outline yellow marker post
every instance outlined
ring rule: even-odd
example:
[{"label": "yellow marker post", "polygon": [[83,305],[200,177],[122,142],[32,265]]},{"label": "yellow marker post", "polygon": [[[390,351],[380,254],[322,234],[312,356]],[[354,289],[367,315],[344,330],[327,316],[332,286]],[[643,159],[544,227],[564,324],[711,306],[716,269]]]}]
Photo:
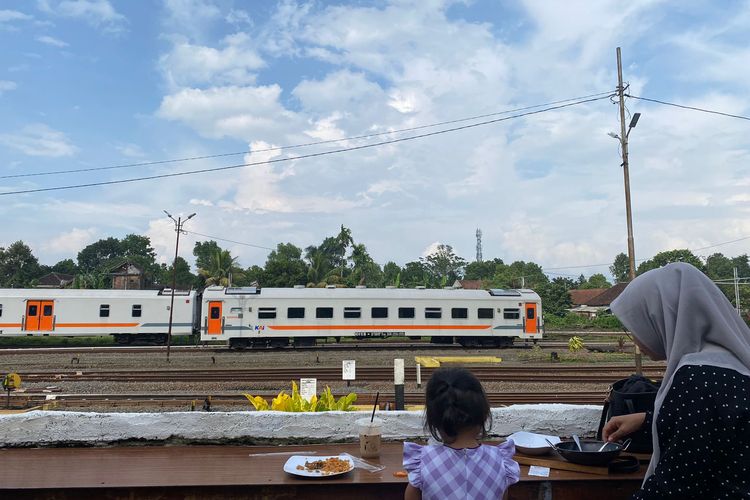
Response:
[{"label": "yellow marker post", "polygon": [[16,373],[9,373],[4,377],[3,382],[3,389],[7,391],[7,397],[6,408],[10,409],[10,395],[11,391],[20,388],[21,384],[21,380],[20,376]]}]

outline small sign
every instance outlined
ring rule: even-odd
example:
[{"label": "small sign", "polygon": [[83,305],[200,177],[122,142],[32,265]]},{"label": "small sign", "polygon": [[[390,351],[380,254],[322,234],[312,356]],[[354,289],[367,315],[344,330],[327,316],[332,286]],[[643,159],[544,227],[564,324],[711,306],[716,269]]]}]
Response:
[{"label": "small sign", "polygon": [[405,376],[404,373],[404,359],[394,359],[394,385],[404,385]]},{"label": "small sign", "polygon": [[530,476],[549,477],[550,472],[550,468],[546,467],[531,465],[529,469],[528,475]]},{"label": "small sign", "polygon": [[21,379],[19,375],[15,373],[8,373],[4,378],[2,384],[3,388],[7,391],[11,391],[11,390],[20,388],[21,384]]},{"label": "small sign", "polygon": [[355,360],[342,360],[342,380],[355,380]]},{"label": "small sign", "polygon": [[310,401],[317,393],[317,378],[301,378],[300,381],[300,396],[307,401]]}]

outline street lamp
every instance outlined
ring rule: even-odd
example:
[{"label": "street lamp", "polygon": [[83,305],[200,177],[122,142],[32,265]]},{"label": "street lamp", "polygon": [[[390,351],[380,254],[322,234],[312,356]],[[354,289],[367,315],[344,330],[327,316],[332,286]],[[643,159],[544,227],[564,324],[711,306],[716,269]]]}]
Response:
[{"label": "street lamp", "polygon": [[171,298],[170,302],[167,343],[167,361],[170,362],[170,355],[171,337],[173,317],[174,299],[176,283],[176,260],[178,256],[178,251],[180,235],[183,231],[182,228],[185,223],[196,215],[195,212],[183,220],[181,216],[176,219],[168,212],[164,209],[164,213],[175,223],[175,230],[177,234],[175,249],[175,255],[173,263],[173,271],[171,291]]}]

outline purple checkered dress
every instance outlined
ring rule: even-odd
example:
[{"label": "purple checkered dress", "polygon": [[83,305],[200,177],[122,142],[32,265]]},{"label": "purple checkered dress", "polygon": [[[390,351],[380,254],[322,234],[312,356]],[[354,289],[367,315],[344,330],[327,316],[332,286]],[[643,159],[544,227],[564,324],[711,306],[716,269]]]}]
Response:
[{"label": "purple checkered dress", "polygon": [[520,466],[512,459],[516,448],[511,440],[496,446],[484,445],[474,448],[454,449],[444,445],[431,445],[423,446],[408,442],[404,443],[403,467],[408,471],[409,484],[421,490],[423,500],[494,500],[501,499],[508,486],[519,481],[520,475]]}]

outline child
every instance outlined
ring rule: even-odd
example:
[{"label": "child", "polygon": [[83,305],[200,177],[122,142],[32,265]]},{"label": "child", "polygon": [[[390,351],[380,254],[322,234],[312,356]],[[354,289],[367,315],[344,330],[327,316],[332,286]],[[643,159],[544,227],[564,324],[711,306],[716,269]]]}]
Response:
[{"label": "child", "polygon": [[426,388],[426,427],[441,444],[422,446],[408,442],[404,443],[403,465],[408,472],[409,483],[405,493],[405,500],[498,499],[502,498],[508,486],[519,481],[520,471],[519,464],[512,460],[515,450],[512,440],[498,446],[482,445],[478,440],[487,436],[487,425],[490,420],[490,406],[481,384],[468,370],[457,368],[435,370]]}]

